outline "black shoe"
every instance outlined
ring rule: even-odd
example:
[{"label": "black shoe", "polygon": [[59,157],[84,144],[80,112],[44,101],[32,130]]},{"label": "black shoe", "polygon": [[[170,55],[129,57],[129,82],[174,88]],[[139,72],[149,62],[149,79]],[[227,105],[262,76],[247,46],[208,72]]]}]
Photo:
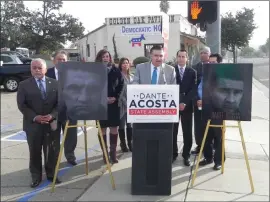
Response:
[{"label": "black shoe", "polygon": [[30,186],[32,188],[34,188],[40,185],[41,181],[42,180],[36,180],[32,181],[32,182]]},{"label": "black shoe", "polygon": [[[47,177],[47,180],[51,182],[53,182],[53,178],[51,177]],[[56,184],[60,184],[61,182],[57,177],[56,180]]]},{"label": "black shoe", "polygon": [[183,160],[185,166],[190,166],[191,165],[190,160],[189,158]]},{"label": "black shoe", "polygon": [[172,163],[175,162],[178,156],[173,156],[172,161]]},{"label": "black shoe", "polygon": [[192,152],[191,150],[191,154],[195,155],[199,154],[200,150],[200,146],[197,146]]},{"label": "black shoe", "polygon": [[78,163],[74,160],[68,160],[70,161],[66,161],[73,166],[76,166],[77,164]]},{"label": "black shoe", "polygon": [[213,170],[220,170],[222,166],[219,164],[215,164],[213,168]]},{"label": "black shoe", "polygon": [[124,153],[129,151],[125,142],[121,142],[120,145],[122,153],[123,151]]},{"label": "black shoe", "polygon": [[200,164],[198,165],[203,166],[213,163],[213,159],[209,160],[208,159],[204,159],[198,163]]}]

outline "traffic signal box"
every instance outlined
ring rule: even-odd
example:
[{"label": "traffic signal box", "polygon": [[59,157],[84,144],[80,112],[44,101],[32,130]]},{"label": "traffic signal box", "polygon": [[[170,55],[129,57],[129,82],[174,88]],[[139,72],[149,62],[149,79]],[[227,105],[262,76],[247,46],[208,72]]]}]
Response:
[{"label": "traffic signal box", "polygon": [[217,1],[200,1],[194,0],[192,1],[188,1],[188,21],[194,25],[198,23],[202,24],[209,23],[211,24],[217,20]]}]

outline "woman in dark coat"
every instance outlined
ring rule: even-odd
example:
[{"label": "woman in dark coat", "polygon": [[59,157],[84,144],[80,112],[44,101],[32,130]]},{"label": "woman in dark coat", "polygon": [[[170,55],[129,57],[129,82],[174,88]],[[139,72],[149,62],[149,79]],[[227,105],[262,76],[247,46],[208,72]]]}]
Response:
[{"label": "woman in dark coat", "polygon": [[[118,105],[118,100],[124,84],[124,80],[122,75],[119,69],[112,64],[112,59],[110,53],[106,50],[100,50],[97,55],[96,58],[95,62],[101,62],[106,64],[108,68],[108,99],[107,116],[107,120],[101,120],[99,121],[100,123],[103,136],[103,139],[105,143],[106,149],[106,153],[107,151],[107,142],[106,131],[108,127],[110,130],[110,150],[109,155],[111,163],[118,163],[118,161],[116,157],[116,151],[118,135],[118,127],[120,124],[120,109]],[[104,150],[103,152],[103,158],[105,161]]]}]

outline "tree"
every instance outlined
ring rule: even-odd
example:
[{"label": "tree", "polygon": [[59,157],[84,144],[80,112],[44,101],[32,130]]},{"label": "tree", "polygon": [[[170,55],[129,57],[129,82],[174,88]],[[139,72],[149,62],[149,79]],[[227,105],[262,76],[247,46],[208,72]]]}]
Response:
[{"label": "tree", "polygon": [[160,3],[159,7],[160,5],[160,11],[166,13],[167,14],[170,8],[170,4],[169,1],[165,0],[161,0]]},{"label": "tree", "polygon": [[269,56],[269,38],[267,39],[265,44],[260,46],[259,49],[261,52],[267,56]]},{"label": "tree", "polygon": [[21,45],[24,40],[28,37],[27,33],[22,32],[22,26],[25,22],[27,15],[27,10],[24,5],[23,1],[19,0],[8,1],[6,0],[5,1],[1,1],[1,33],[0,38],[1,42],[1,47],[8,47],[12,50]]},{"label": "tree", "polygon": [[112,38],[113,46],[114,50],[114,54],[113,59],[117,61],[118,59],[119,61],[119,58],[116,44],[115,37],[115,33]]},{"label": "tree", "polygon": [[240,56],[246,57],[250,57],[254,56],[256,51],[255,50],[254,48],[247,46],[248,47],[244,47],[241,49]]},{"label": "tree", "polygon": [[42,9],[35,11],[31,11],[30,16],[24,26],[24,30],[31,33],[31,38],[26,42],[27,46],[35,49],[37,54],[39,54],[41,50],[54,50],[62,47],[68,40],[73,42],[79,38],[83,36],[83,33],[85,29],[82,25],[83,24],[77,20],[79,19],[74,18],[70,15],[66,14],[60,14],[59,11],[63,4],[62,0],[42,0]]},{"label": "tree", "polygon": [[251,38],[254,30],[257,28],[254,22],[254,9],[243,8],[242,10],[238,11],[237,11],[235,16],[230,12],[226,13],[221,19],[221,36],[222,48],[223,48],[233,53],[233,57],[235,63],[236,61],[236,48],[240,49],[249,45],[249,41]]}]

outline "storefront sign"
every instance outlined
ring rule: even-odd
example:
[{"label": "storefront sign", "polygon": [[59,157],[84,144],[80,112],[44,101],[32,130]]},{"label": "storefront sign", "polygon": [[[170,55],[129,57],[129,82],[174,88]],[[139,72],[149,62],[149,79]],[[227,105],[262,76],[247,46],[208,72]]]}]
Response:
[{"label": "storefront sign", "polygon": [[[110,18],[106,18],[106,21],[107,25],[121,25],[138,24],[146,24],[161,23],[162,19],[162,16],[140,16],[136,17],[128,17]],[[169,17],[170,23],[173,23],[174,21],[174,15],[170,15]]]},{"label": "storefront sign", "polygon": [[161,35],[161,24],[141,24],[139,25],[126,25],[120,26],[120,29],[121,35],[127,36],[130,35],[142,35],[142,34],[146,36],[147,35]]}]

